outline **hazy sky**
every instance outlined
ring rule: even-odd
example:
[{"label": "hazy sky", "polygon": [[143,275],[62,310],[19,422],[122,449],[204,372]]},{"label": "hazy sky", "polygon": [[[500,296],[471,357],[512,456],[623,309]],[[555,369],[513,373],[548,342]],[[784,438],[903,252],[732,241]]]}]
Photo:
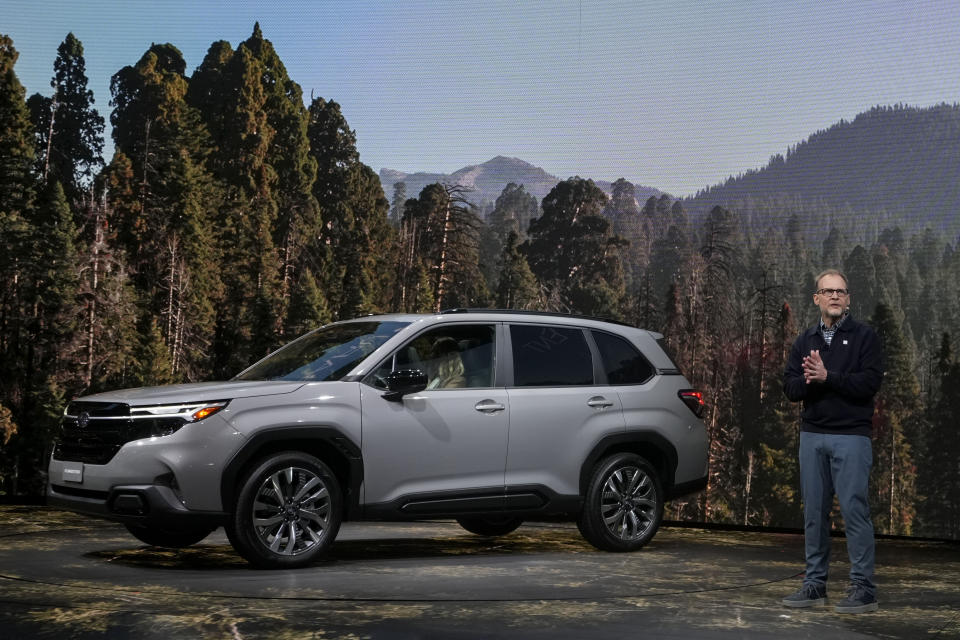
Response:
[{"label": "hazy sky", "polygon": [[109,78],[123,66],[135,64],[151,43],[171,42],[182,51],[191,74],[215,40],[228,40],[234,47],[249,36],[257,20],[309,102],[310,94],[337,101],[357,135],[361,161],[375,168],[448,173],[502,155],[519,157],[563,179],[572,175],[609,180],[620,177],[682,196],[767,162],[770,156],[843,119],[850,119],[873,106],[900,103],[917,106],[960,102],[960,2],[792,1],[599,2],[594,0],[518,1],[479,0],[350,2],[287,2],[176,0],[0,0],[0,32],[11,36],[20,55],[15,71],[28,92],[49,94],[56,49],[70,30],[83,42],[88,75],[98,108],[109,121]]}]

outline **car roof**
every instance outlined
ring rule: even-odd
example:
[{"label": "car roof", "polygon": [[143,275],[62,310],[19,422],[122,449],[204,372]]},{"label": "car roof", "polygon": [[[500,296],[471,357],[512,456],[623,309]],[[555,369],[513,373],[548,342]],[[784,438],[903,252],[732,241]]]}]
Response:
[{"label": "car roof", "polygon": [[501,309],[471,308],[453,308],[434,313],[394,313],[363,316],[342,321],[343,322],[378,321],[395,321],[422,324],[428,324],[443,321],[477,321],[510,322],[523,321],[554,324],[574,324],[581,326],[610,329],[616,327],[638,331],[646,331],[633,325],[615,320],[591,316],[553,312]]}]

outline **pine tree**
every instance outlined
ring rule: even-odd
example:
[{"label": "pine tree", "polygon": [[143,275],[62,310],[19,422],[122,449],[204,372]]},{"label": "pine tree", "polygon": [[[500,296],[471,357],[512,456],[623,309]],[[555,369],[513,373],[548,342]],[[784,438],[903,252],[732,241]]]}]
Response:
[{"label": "pine tree", "polygon": [[497,291],[497,307],[503,309],[536,309],[539,299],[539,286],[520,248],[518,234],[514,231],[509,234],[502,254]]},{"label": "pine tree", "polygon": [[299,274],[299,279],[294,287],[289,312],[286,319],[285,336],[295,337],[317,328],[329,322],[332,318],[327,302],[318,286],[314,277],[308,269]]},{"label": "pine tree", "polygon": [[[222,268],[224,289],[232,292],[217,309],[213,372],[217,377],[231,375],[277,346],[282,339],[293,291],[306,264],[317,260],[317,255],[305,255],[304,246],[319,227],[317,201],[311,192],[317,173],[317,161],[310,153],[307,110],[302,103],[302,89],[289,77],[271,42],[265,39],[258,23],[252,34],[233,51],[226,42],[215,43],[195,73],[187,94],[189,103],[200,110],[215,152],[207,157],[205,165],[223,186],[223,203],[216,220],[224,250]],[[310,266],[314,277],[323,272],[322,264]]]},{"label": "pine tree", "polygon": [[559,183],[543,200],[541,216],[530,223],[529,238],[522,247],[531,269],[545,289],[552,310],[570,310],[588,314],[607,314],[618,318],[621,312],[619,308],[610,308],[614,300],[621,301],[623,294],[623,275],[619,267],[619,252],[625,244],[622,238],[611,234],[609,223],[601,214],[608,197],[592,181],[575,177]]},{"label": "pine tree", "polygon": [[919,386],[913,368],[913,353],[893,310],[881,302],[877,306],[871,322],[883,345],[885,366],[885,374],[882,388],[876,399],[876,414],[874,420],[874,464],[871,482],[873,497],[874,521],[881,532],[907,535],[911,533],[917,505],[916,470],[913,457],[913,444],[916,440],[916,433],[910,434],[910,426],[920,421]]},{"label": "pine tree", "polygon": [[517,235],[518,242],[522,243],[525,239],[530,220],[537,216],[538,205],[535,196],[526,192],[523,185],[509,183],[503,189],[481,228],[478,252],[479,267],[490,289],[496,289],[499,275],[498,264],[506,247],[508,237],[512,234]]},{"label": "pine tree", "polygon": [[116,246],[116,236],[110,227],[111,213],[105,197],[100,196],[86,214],[78,243],[79,278],[77,308],[79,313],[78,330],[74,340],[72,358],[81,377],[84,390],[90,392],[130,386],[130,369],[135,345],[139,339],[136,334],[136,295],[129,280],[129,270],[122,250]]},{"label": "pine tree", "polygon": [[956,417],[960,411],[960,364],[953,354],[950,334],[943,334],[937,356],[937,387],[936,400],[927,407],[928,421],[930,428],[924,449],[923,463],[918,465],[918,487],[923,497],[918,514],[921,535],[941,537],[956,539],[960,538],[960,441],[956,436]]},{"label": "pine tree", "polygon": [[135,284],[148,301],[148,311],[161,319],[160,328],[169,352],[173,373],[183,379],[199,379],[209,371],[217,311],[223,292],[219,268],[220,256],[215,230],[221,190],[205,167],[211,141],[197,111],[187,103],[188,80],[184,75],[185,64],[179,51],[171,45],[153,45],[135,66],[124,68],[113,77],[115,111],[112,117],[117,153],[107,172],[111,206],[120,227],[119,236],[135,270]]},{"label": "pine tree", "polygon": [[158,386],[172,383],[176,380],[169,352],[162,333],[155,317],[145,317],[141,319],[139,330],[140,340],[135,350],[133,359],[136,364],[136,369],[131,372],[131,381],[133,386]]},{"label": "pine tree", "polygon": [[627,241],[630,245],[621,253],[622,267],[624,272],[627,290],[632,295],[637,295],[643,286],[644,275],[650,260],[651,233],[648,218],[642,216],[636,202],[634,185],[621,177],[612,186],[612,197],[605,210],[605,216],[611,221],[613,232]]},{"label": "pine tree", "polygon": [[393,184],[393,196],[391,201],[391,205],[389,217],[391,225],[397,228],[399,228],[404,209],[404,205],[407,199],[407,187],[406,183],[402,181],[398,181]]},{"label": "pine tree", "polygon": [[373,170],[359,162],[355,134],[349,127],[336,102],[315,98],[310,105],[308,133],[311,155],[317,162],[317,179],[313,185],[313,194],[320,206],[321,224],[313,235],[318,240],[305,246],[315,273],[323,273],[322,283],[334,317],[345,318],[386,309],[390,306],[393,289],[391,268],[395,234],[388,221],[389,206],[378,177]]},{"label": "pine tree", "polygon": [[21,460],[22,441],[38,438],[35,428],[25,434],[24,427],[14,434],[15,426],[30,424],[32,402],[27,360],[31,342],[27,319],[34,314],[25,304],[24,293],[30,286],[27,273],[31,266],[31,228],[27,225],[34,208],[35,185],[31,171],[34,161],[33,133],[24,97],[24,90],[13,68],[19,55],[7,35],[0,35],[0,236],[4,243],[4,251],[0,253],[0,404],[4,405],[3,423],[5,446],[0,448],[0,475],[5,492],[14,494],[20,491],[19,473],[28,457]]},{"label": "pine tree", "polygon": [[90,187],[94,176],[103,164],[102,160],[104,120],[94,107],[94,95],[88,88],[82,44],[71,32],[58,47],[58,54],[54,64],[54,76],[50,83],[53,90],[53,97],[31,96],[38,145],[37,163],[44,181],[60,181],[69,202],[76,207]]}]

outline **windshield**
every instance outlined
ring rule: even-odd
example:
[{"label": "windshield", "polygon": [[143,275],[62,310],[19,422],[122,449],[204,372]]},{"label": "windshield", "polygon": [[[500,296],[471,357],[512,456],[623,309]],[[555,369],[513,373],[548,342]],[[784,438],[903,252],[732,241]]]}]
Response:
[{"label": "windshield", "polygon": [[319,329],[300,338],[280,349],[236,376],[235,380],[329,381],[341,379],[362,360],[409,323],[391,321],[387,322],[355,322],[333,325]]}]

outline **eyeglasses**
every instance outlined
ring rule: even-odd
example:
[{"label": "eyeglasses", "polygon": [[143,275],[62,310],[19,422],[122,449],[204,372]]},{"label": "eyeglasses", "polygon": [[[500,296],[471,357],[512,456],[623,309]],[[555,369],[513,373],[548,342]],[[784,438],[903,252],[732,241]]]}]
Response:
[{"label": "eyeglasses", "polygon": [[824,288],[816,291],[817,294],[829,297],[833,297],[835,295],[838,297],[842,297],[849,294],[849,289],[838,289]]}]

